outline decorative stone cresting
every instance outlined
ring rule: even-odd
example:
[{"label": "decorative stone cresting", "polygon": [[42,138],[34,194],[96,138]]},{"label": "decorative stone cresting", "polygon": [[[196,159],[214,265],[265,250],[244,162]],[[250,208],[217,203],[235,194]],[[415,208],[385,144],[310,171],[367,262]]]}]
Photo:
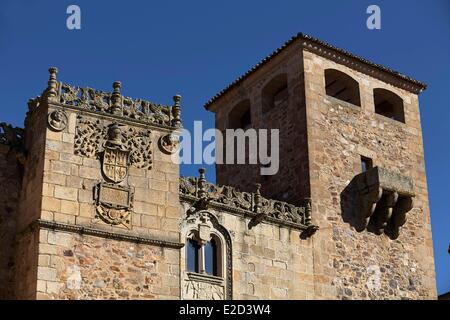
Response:
[{"label": "decorative stone cresting", "polygon": [[357,194],[357,205],[355,227],[358,232],[368,229],[376,234],[386,233],[391,239],[396,239],[399,235],[399,228],[406,223],[406,213],[410,211],[413,207],[413,181],[409,178],[379,167],[375,167],[356,176],[352,182],[355,185]]},{"label": "decorative stone cresting", "polygon": [[15,155],[17,159],[20,163],[25,164],[26,158],[24,147],[24,129],[18,127],[14,127],[9,124],[2,122],[0,125],[0,144],[5,146],[10,149],[8,150]]},{"label": "decorative stone cresting", "polygon": [[204,169],[199,169],[200,174],[199,178],[193,177],[184,177],[180,178],[180,193],[182,198],[189,200],[193,203],[193,210],[204,210],[211,206],[252,217],[252,224],[255,225],[263,221],[286,225],[302,230],[307,231],[309,237],[319,228],[311,223],[311,210],[310,199],[304,199],[305,204],[299,207],[280,201],[265,198],[260,195],[258,185],[256,193],[245,192],[241,192],[230,186],[219,186],[206,182],[204,175]]},{"label": "decorative stone cresting", "polygon": [[167,127],[176,128],[181,127],[181,96],[176,94],[173,98],[174,104],[173,106],[157,104],[149,101],[122,96],[120,91],[121,87],[121,82],[117,81],[113,83],[113,93],[100,91],[89,87],[84,88],[67,84],[57,81],[58,69],[53,67],[49,69],[50,76],[47,87],[41,96],[31,100],[29,104],[30,109],[38,108],[39,104],[45,101],[72,107],[82,110],[92,111],[97,113],[113,115],[134,120],[148,124]]}]

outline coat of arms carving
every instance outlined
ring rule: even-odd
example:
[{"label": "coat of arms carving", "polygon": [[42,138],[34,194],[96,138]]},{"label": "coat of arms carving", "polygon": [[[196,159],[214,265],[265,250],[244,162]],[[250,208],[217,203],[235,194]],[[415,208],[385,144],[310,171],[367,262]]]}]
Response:
[{"label": "coat of arms carving", "polygon": [[122,133],[120,128],[118,124],[114,123],[109,127],[108,132],[108,139],[104,145],[104,149],[102,163],[102,170],[105,177],[109,180],[115,183],[118,183],[122,181],[127,177],[128,171],[129,162],[128,161],[129,151],[123,147],[122,137]]},{"label": "coat of arms carving", "polygon": [[99,183],[95,188],[96,217],[95,218],[111,225],[124,227],[130,229],[131,229],[131,216],[133,205],[133,201],[134,193],[132,188],[119,186],[114,184],[106,183]]}]

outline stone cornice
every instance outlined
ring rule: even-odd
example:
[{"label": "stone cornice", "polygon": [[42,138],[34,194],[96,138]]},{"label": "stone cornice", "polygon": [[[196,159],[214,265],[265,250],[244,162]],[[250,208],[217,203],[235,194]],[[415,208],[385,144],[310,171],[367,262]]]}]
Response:
[{"label": "stone cornice", "polygon": [[368,60],[313,37],[307,35],[303,33],[299,33],[287,41],[270,54],[260,61],[246,72],[214,96],[203,105],[208,111],[212,104],[232,89],[237,86],[248,77],[261,67],[270,61],[292,44],[299,42],[304,50],[309,51],[341,64],[345,65],[358,71],[408,91],[418,94],[426,88],[426,84],[404,75],[399,72]]},{"label": "stone cornice", "polygon": [[39,219],[33,224],[40,228],[52,230],[57,230],[80,234],[81,235],[86,235],[99,237],[121,241],[124,241],[136,243],[153,245],[162,247],[166,247],[176,249],[180,249],[185,245],[182,243],[174,242],[142,236],[132,235],[115,231],[107,231],[95,228],[64,223],[60,223],[46,220]]}]

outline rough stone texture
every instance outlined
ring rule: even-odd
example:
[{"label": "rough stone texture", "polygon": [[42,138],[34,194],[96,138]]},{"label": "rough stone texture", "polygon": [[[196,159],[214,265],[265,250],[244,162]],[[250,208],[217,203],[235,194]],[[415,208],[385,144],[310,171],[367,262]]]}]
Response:
[{"label": "rough stone texture", "polygon": [[[304,102],[306,113],[306,120],[285,123],[267,122],[269,127],[293,130],[295,138],[280,135],[281,156],[280,167],[281,181],[270,181],[265,189],[283,190],[288,185],[290,202],[297,202],[306,195],[312,196],[312,221],[321,228],[312,238],[295,245],[289,241],[299,241],[295,235],[285,238],[278,250],[287,250],[287,255],[296,259],[295,252],[302,248],[302,261],[291,270],[295,273],[303,269],[301,277],[296,274],[291,277],[294,281],[293,287],[274,287],[272,295],[294,298],[335,299],[436,299],[436,291],[432,242],[422,138],[417,94],[399,88],[296,46],[292,45],[245,78],[238,86],[228,91],[207,107],[216,114],[216,125],[221,129],[226,128],[228,114],[237,102],[250,96],[252,100],[252,127],[260,127],[260,117],[262,106],[259,101],[263,84],[285,70],[287,64],[299,66],[300,70],[292,66],[288,71],[288,79],[297,79],[293,83],[289,80],[290,92],[298,85],[304,87]],[[391,241],[385,234],[377,235],[365,230],[359,234],[346,220],[343,192],[353,178],[361,172],[361,156],[373,159],[373,164],[410,178],[414,181],[414,208],[407,213],[407,223],[401,228],[399,238]],[[242,273],[245,269],[242,263],[259,255],[268,265],[252,275],[259,281],[264,277],[271,277],[271,283],[277,283],[280,272],[274,268],[284,263],[290,268],[292,259],[280,259],[276,265],[268,246],[275,242],[269,231],[260,241],[257,234],[264,225],[259,225],[251,230],[246,230],[246,223],[227,223],[226,213],[224,225],[232,234],[244,236],[243,250],[252,250],[248,256],[241,254],[235,256],[241,246],[233,241],[234,249],[235,296],[239,297],[246,290],[257,292],[256,296],[270,297],[267,290],[260,289]],[[359,82],[361,106],[356,106],[326,95],[324,73],[325,68],[334,68],[349,75]],[[405,124],[374,113],[373,88],[386,88],[403,98],[405,113]],[[234,166],[217,166],[218,182],[252,190],[249,184],[258,180],[255,171],[240,171]],[[288,105],[289,114],[284,114],[285,110],[274,110],[287,121],[303,114],[302,104],[298,103],[297,110]],[[282,157],[287,147],[295,149],[295,158]],[[292,173],[285,171],[299,165],[308,169],[307,173],[301,170]],[[284,229],[276,227],[271,233],[281,235]],[[306,179],[305,188],[299,188],[299,182]],[[307,138],[307,147],[297,144]],[[249,271],[255,267],[250,264]]]},{"label": "rough stone texture", "polygon": [[0,234],[0,299],[10,299],[14,297],[14,254],[16,223],[18,200],[19,200],[22,174],[22,168],[17,160],[16,156],[9,146],[0,144]]},{"label": "rough stone texture", "polygon": [[[25,146],[27,157],[20,191],[17,165],[0,143],[0,185],[12,184],[5,203],[5,193],[0,193],[0,255],[0,297],[13,297],[21,299],[173,299],[194,297],[223,298],[230,292],[233,299],[436,299],[436,293],[430,218],[417,94],[400,89],[369,75],[374,66],[366,65],[366,74],[341,64],[308,51],[298,43],[294,43],[255,71],[242,82],[210,105],[210,110],[216,112],[216,125],[221,131],[229,126],[228,115],[232,107],[244,99],[250,99],[253,128],[280,128],[280,173],[270,178],[259,178],[259,166],[217,166],[217,183],[240,187],[244,191],[255,192],[254,182],[262,183],[262,196],[301,205],[309,195],[312,200],[312,223],[321,227],[316,233],[306,238],[301,235],[302,226],[263,218],[256,225],[248,212],[256,215],[254,194],[246,209],[235,205],[231,210],[224,202],[208,207],[205,202],[194,203],[186,195],[180,203],[179,166],[173,163],[170,155],[158,148],[158,139],[174,130],[167,125],[178,121],[179,109],[172,114],[168,106],[155,114],[139,113],[131,107],[127,114],[121,115],[120,83],[115,83],[113,94],[101,93],[101,97],[82,103],[82,91],[68,86],[64,87],[64,96],[57,100],[56,70],[52,68],[49,84],[42,97],[31,102],[25,128]],[[101,154],[93,152],[104,147],[106,129],[92,136],[89,147],[82,147],[75,131],[81,127],[76,117],[81,114],[93,123],[120,124],[133,132],[150,129],[151,151],[151,168],[129,165],[127,177],[114,185],[133,189],[134,195],[129,222],[115,225],[97,217],[95,186],[107,180],[102,173]],[[357,232],[346,218],[346,205],[343,193],[351,181],[361,170],[360,156],[372,158],[374,165],[409,178],[414,182],[415,202],[396,240],[367,231]],[[193,226],[190,219],[203,210],[222,244],[221,264],[224,271],[219,277],[207,277],[203,274],[189,275],[186,269],[186,251],[176,243],[184,244]],[[325,68],[335,68],[349,75],[359,82],[361,106],[355,106],[325,95]],[[374,114],[373,88],[386,88],[403,98],[405,109],[405,124]],[[261,91],[279,73],[287,73],[289,103],[283,110],[275,109],[266,114],[262,113]],[[47,127],[48,114],[59,110],[65,113],[63,124],[53,123],[54,131]],[[194,217],[199,234],[210,236],[211,225],[201,221],[204,217]],[[127,100],[128,106],[156,108],[139,100]],[[136,153],[132,163],[149,165],[149,159]],[[407,80],[400,78],[390,83]]]},{"label": "rough stone texture", "polygon": [[[321,245],[314,247],[315,262],[314,267],[316,275],[323,276],[323,282],[316,284],[316,296],[326,298],[335,293],[337,298],[350,298],[354,299],[369,298],[409,298],[413,299],[436,298],[434,264],[423,148],[417,95],[397,88],[306,51],[304,55],[307,105],[311,191],[313,202],[313,217],[322,229],[313,240]],[[360,155],[372,158],[374,164],[412,178],[415,184],[415,194],[414,207],[407,215],[407,223],[401,228],[399,238],[393,242],[384,235],[378,236],[368,232],[357,233],[347,224],[343,222],[340,195],[349,182],[361,170]],[[335,68],[358,80],[361,94],[361,107],[354,106],[325,95],[323,70],[327,68]],[[373,89],[382,87],[403,97],[406,125],[374,113]],[[328,239],[334,240],[331,244]]]},{"label": "rough stone texture", "polygon": [[35,299],[37,282],[36,276],[37,258],[38,230],[30,228],[31,224],[41,216],[43,185],[43,176],[45,164],[45,149],[44,149],[46,133],[47,109],[47,105],[43,104],[40,108],[39,112],[29,112],[25,121],[25,130],[24,145],[27,156],[23,177],[18,210],[16,230],[15,264],[16,268],[15,273],[15,296],[19,299]]},{"label": "rough stone texture", "polygon": [[[217,165],[216,170],[217,184],[236,186],[243,191],[255,191],[254,183],[258,182],[262,184],[262,194],[267,197],[296,204],[300,204],[300,199],[309,196],[309,175],[307,158],[306,115],[305,109],[303,73],[303,63],[297,54],[298,47],[293,47],[272,60],[263,68],[257,71],[237,89],[232,91],[210,108],[216,113],[216,127],[222,131],[229,127],[229,117],[233,107],[243,100],[250,99],[252,128],[259,129],[279,129],[280,141],[289,141],[289,143],[280,143],[280,165],[279,172],[272,176],[260,176],[260,165]],[[265,113],[262,112],[262,90],[273,78],[281,74],[286,74],[288,85],[288,104],[286,108],[280,109],[273,109]],[[289,166],[281,165],[290,162]]]},{"label": "rough stone texture", "polygon": [[[262,223],[250,229],[249,228],[250,219],[223,211],[208,209],[212,214],[216,216],[220,224],[229,232],[232,243],[232,271],[233,299],[314,299],[314,286],[312,244],[314,239],[300,240],[300,231],[268,223]],[[186,270],[185,261],[185,252],[182,248],[181,270]],[[190,228],[182,229],[182,235],[185,236]],[[184,211],[188,210],[190,204],[185,202]]]},{"label": "rough stone texture", "polygon": [[173,299],[179,297],[179,286],[178,259],[170,259],[173,255],[173,250],[178,257],[178,250],[142,244],[133,243],[57,231],[47,230],[41,230],[40,233],[37,298],[42,299]]}]

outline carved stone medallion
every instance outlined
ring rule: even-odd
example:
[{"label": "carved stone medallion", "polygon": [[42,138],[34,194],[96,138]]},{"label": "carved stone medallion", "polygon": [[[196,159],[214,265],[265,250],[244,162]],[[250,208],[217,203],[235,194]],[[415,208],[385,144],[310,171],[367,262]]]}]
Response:
[{"label": "carved stone medallion", "polygon": [[56,132],[62,131],[66,128],[68,121],[67,115],[62,111],[60,110],[55,110],[48,115],[48,124],[50,128],[54,131],[58,131]]},{"label": "carved stone medallion", "polygon": [[162,151],[167,154],[172,154],[176,152],[178,150],[179,146],[179,141],[178,136],[172,133],[168,134],[160,137],[158,143],[159,141],[159,146],[161,150]]}]

